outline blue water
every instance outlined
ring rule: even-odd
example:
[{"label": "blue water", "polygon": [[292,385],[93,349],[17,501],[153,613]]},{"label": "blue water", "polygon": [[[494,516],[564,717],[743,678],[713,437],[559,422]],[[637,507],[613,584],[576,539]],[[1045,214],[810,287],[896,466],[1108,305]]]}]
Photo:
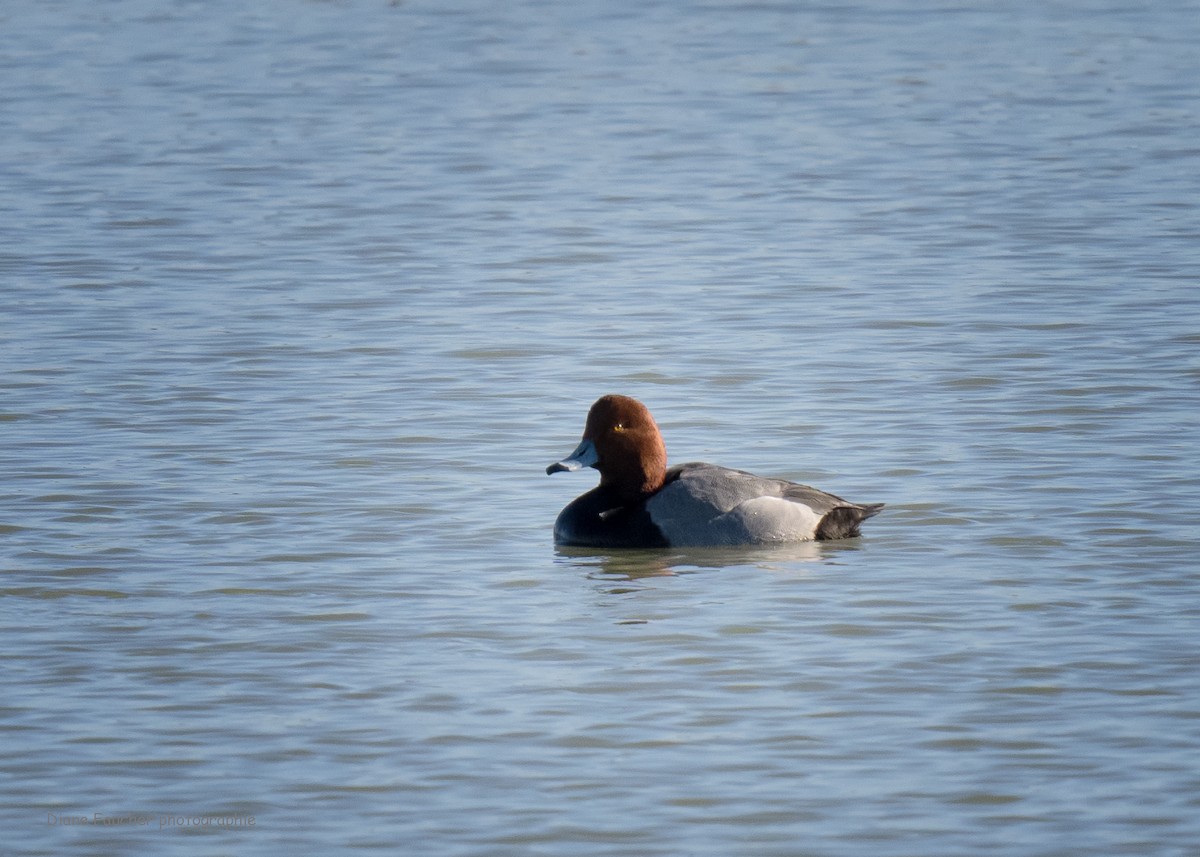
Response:
[{"label": "blue water", "polygon": [[[242,3],[11,3],[0,10],[0,354],[0,814],[8,840],[24,854],[178,854],[676,855],[1192,855],[1200,838],[1200,578],[1196,564],[1200,431],[1200,11],[1195,4],[1004,3],[986,8],[896,4],[286,2]],[[544,476],[544,466],[575,447],[589,403],[606,391],[639,396],[656,414],[673,461],[710,460],[889,506],[856,540],[775,549],[598,553],[552,546],[552,519],[595,475]]]}]

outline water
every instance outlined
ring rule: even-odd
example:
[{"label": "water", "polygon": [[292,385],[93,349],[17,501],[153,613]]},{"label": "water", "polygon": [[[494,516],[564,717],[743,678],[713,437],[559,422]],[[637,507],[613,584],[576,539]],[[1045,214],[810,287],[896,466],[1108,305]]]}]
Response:
[{"label": "water", "polygon": [[[7,839],[27,854],[292,854],[299,850],[444,855],[1185,855],[1200,841],[1200,679],[1196,565],[1200,383],[1200,107],[1196,4],[1007,3],[979,9],[894,4],[279,2],[10,3],[0,14],[2,282],[0,802]],[[552,519],[593,477],[542,474],[577,441],[589,403],[608,391],[640,396],[657,414],[673,461],[701,459],[795,479],[887,508],[857,541],[766,550],[595,553],[552,548]]]}]

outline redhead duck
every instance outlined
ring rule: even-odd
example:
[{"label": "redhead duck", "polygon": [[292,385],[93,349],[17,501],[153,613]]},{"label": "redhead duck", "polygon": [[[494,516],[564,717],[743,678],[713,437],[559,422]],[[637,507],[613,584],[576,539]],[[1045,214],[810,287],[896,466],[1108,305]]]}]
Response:
[{"label": "redhead duck", "polygon": [[628,396],[606,395],[596,401],[589,411],[581,442],[568,457],[547,467],[548,474],[591,466],[600,471],[600,485],[566,505],[553,525],[556,544],[599,547],[662,547],[764,544],[854,537],[864,520],[880,512],[884,503],[858,505],[811,487],[705,463],[686,463],[668,469],[665,445],[653,417],[642,403]]}]

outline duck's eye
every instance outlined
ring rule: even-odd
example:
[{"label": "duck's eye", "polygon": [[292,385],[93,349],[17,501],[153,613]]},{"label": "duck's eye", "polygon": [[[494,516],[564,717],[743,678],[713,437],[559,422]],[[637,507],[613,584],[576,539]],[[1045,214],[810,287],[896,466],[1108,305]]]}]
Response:
[{"label": "duck's eye", "polygon": [[613,426],[613,431],[620,433],[620,432],[624,432],[626,427],[622,423],[618,423]]}]

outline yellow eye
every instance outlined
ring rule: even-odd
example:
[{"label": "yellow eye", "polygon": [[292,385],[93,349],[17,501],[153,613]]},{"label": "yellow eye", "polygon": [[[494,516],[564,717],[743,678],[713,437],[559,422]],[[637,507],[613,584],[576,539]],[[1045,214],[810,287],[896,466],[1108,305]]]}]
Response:
[{"label": "yellow eye", "polygon": [[625,426],[620,423],[613,426],[613,431],[620,433],[621,432],[625,431]]}]

